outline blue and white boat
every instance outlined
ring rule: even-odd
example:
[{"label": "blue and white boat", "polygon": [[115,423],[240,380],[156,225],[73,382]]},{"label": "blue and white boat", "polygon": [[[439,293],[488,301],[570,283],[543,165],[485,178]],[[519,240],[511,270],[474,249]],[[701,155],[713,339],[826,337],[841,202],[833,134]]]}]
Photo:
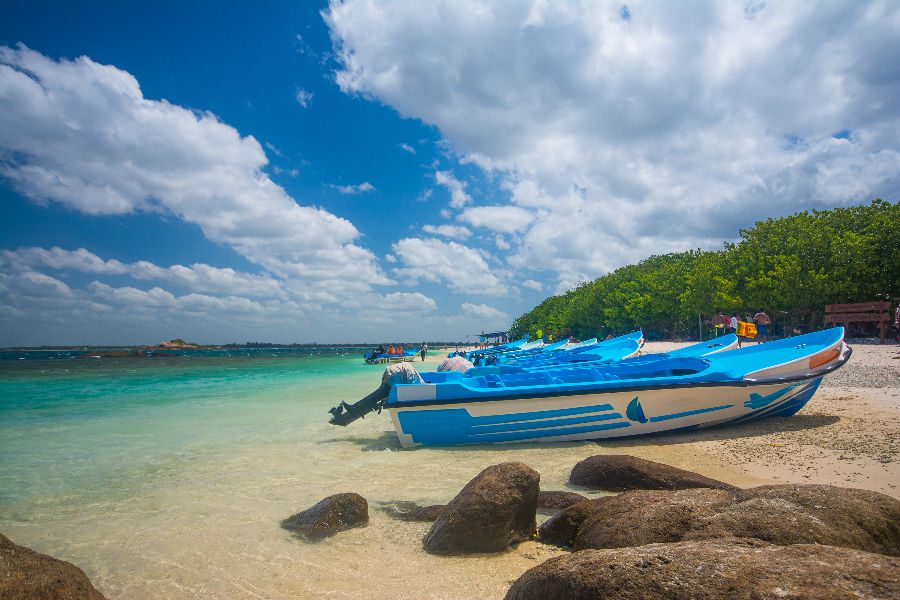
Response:
[{"label": "blue and white boat", "polygon": [[491,373],[488,366],[467,372],[423,373],[421,382],[390,386],[386,400],[377,405],[388,410],[402,446],[564,441],[632,436],[744,422],[771,416],[787,416],[795,413],[811,399],[826,374],[840,367],[849,359],[852,350],[843,342],[844,328],[836,328],[705,356],[671,356],[649,360],[640,359],[580,368],[565,367],[509,373],[498,367]]}]

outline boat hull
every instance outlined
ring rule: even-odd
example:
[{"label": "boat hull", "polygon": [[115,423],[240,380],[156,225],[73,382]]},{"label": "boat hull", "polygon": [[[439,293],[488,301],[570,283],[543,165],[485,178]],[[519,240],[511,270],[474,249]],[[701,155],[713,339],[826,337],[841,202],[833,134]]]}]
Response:
[{"label": "boat hull", "polygon": [[407,406],[388,406],[388,410],[402,446],[572,441],[636,436],[743,422],[771,416],[789,416],[801,409],[812,397],[823,379],[821,375],[785,382],[754,383],[742,382],[715,383],[696,385],[535,396],[526,398],[452,402]]}]

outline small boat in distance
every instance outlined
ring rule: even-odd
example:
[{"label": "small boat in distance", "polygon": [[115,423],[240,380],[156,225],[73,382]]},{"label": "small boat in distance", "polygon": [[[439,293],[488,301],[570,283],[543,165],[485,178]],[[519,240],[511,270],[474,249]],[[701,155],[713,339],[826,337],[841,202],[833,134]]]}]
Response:
[{"label": "small boat in distance", "polygon": [[632,436],[737,423],[773,416],[790,416],[802,408],[813,396],[824,376],[846,363],[852,351],[843,341],[845,329],[840,327],[748,347],[703,354],[676,352],[602,364],[584,363],[510,372],[509,366],[482,367],[464,372],[423,373],[417,382],[383,386],[358,403],[334,408],[331,423],[344,425],[372,410],[387,408],[402,446],[589,440],[593,439]]}]

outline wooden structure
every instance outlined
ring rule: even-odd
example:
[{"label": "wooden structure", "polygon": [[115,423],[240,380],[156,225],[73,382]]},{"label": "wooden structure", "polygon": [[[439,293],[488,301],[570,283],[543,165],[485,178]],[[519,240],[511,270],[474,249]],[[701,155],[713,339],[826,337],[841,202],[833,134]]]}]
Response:
[{"label": "wooden structure", "polygon": [[869,302],[848,304],[833,304],[825,306],[825,316],[824,320],[826,325],[830,323],[847,325],[852,322],[878,322],[880,331],[880,343],[884,344],[886,337],[885,331],[887,326],[891,321],[890,311],[891,307],[890,302],[884,301]]}]

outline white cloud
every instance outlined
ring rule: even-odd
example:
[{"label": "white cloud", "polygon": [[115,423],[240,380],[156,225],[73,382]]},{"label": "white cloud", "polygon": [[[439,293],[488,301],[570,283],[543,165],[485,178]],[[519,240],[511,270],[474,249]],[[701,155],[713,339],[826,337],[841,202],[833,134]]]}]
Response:
[{"label": "white cloud", "polygon": [[539,292],[543,290],[543,285],[538,281],[531,279],[529,279],[522,282],[523,286],[534,290]]},{"label": "white cloud", "polygon": [[499,233],[514,233],[524,230],[534,219],[533,214],[527,210],[516,206],[484,206],[469,208],[462,212],[458,218],[476,227],[483,227]]},{"label": "white cloud", "polygon": [[[561,289],[648,255],[698,247],[715,248],[758,218],[900,195],[900,72],[890,57],[900,55],[900,11],[893,2],[841,3],[651,3],[591,2],[531,3],[462,1],[439,5],[350,0],[331,3],[325,15],[341,66],[336,79],[344,91],[375,99],[438,128],[455,152],[506,186],[512,207],[543,211],[517,235],[509,264],[517,268],[555,271]],[[848,139],[836,139],[833,134],[849,130]],[[460,197],[453,208],[469,204]]]},{"label": "white cloud", "polygon": [[416,154],[416,152],[415,148],[408,144],[404,143],[400,143],[398,146],[405,151],[411,154]]},{"label": "white cloud", "polygon": [[114,259],[106,260],[83,248],[69,251],[56,247],[49,249],[31,247],[3,251],[2,256],[14,269],[23,270],[35,267],[48,267],[61,270],[74,270],[87,273],[110,275],[127,275],[135,279],[164,281],[181,285],[193,291],[198,291],[255,296],[279,296],[284,294],[281,284],[270,276],[238,272],[231,268],[220,268],[201,263],[195,263],[190,266],[176,265],[161,267],[147,261],[143,261],[127,264]]},{"label": "white cloud", "polygon": [[307,109],[311,102],[314,95],[310,92],[302,88],[298,88],[295,94],[295,99],[300,106]]},{"label": "white cloud", "polygon": [[463,303],[461,306],[462,313],[469,317],[476,317],[482,319],[491,320],[495,322],[502,321],[508,319],[508,315],[505,313],[487,305],[481,304]]},{"label": "white cloud", "polygon": [[423,231],[430,234],[443,236],[448,238],[464,240],[470,237],[472,233],[469,229],[463,226],[445,225],[440,225],[436,226],[430,225],[423,226]]},{"label": "white cloud", "polygon": [[511,248],[511,244],[506,240],[506,238],[500,235],[496,235],[494,242],[498,249],[503,250],[508,250]]},{"label": "white cloud", "polygon": [[60,296],[67,297],[72,295],[72,291],[67,284],[55,278],[39,272],[28,271],[21,274],[14,283],[16,292],[23,296],[32,298],[55,297]]},{"label": "white cloud", "polygon": [[321,209],[298,204],[262,170],[268,162],[262,147],[252,136],[244,137],[209,113],[200,113],[160,100],[144,99],[137,81],[129,73],[85,58],[56,61],[22,47],[15,49],[1,47],[0,52],[0,170],[20,192],[38,202],[56,202],[89,215],[115,215],[142,211],[168,213],[198,226],[209,240],[226,245],[272,274],[292,280],[295,288],[326,287],[334,299],[392,281],[381,271],[374,254],[354,243],[360,234],[350,222]]},{"label": "white cloud", "polygon": [[397,292],[383,295],[380,299],[381,307],[387,310],[393,311],[424,312],[435,310],[437,307],[435,300],[418,292]]},{"label": "white cloud", "polygon": [[375,191],[375,187],[367,181],[357,185],[332,185],[331,187],[335,188],[342,194],[353,195],[363,193],[367,193]]},{"label": "white cloud", "polygon": [[451,196],[450,207],[455,208],[461,208],[471,202],[471,197],[465,190],[466,186],[465,182],[458,180],[450,173],[443,171],[436,171],[435,178],[436,183],[448,189]]},{"label": "white cloud", "polygon": [[481,254],[476,250],[455,242],[445,242],[437,239],[405,238],[392,245],[392,252],[403,265],[392,270],[397,276],[414,281],[422,280],[438,283],[445,283],[450,289],[463,293],[488,296],[503,296],[507,291],[496,270],[491,268]]}]

